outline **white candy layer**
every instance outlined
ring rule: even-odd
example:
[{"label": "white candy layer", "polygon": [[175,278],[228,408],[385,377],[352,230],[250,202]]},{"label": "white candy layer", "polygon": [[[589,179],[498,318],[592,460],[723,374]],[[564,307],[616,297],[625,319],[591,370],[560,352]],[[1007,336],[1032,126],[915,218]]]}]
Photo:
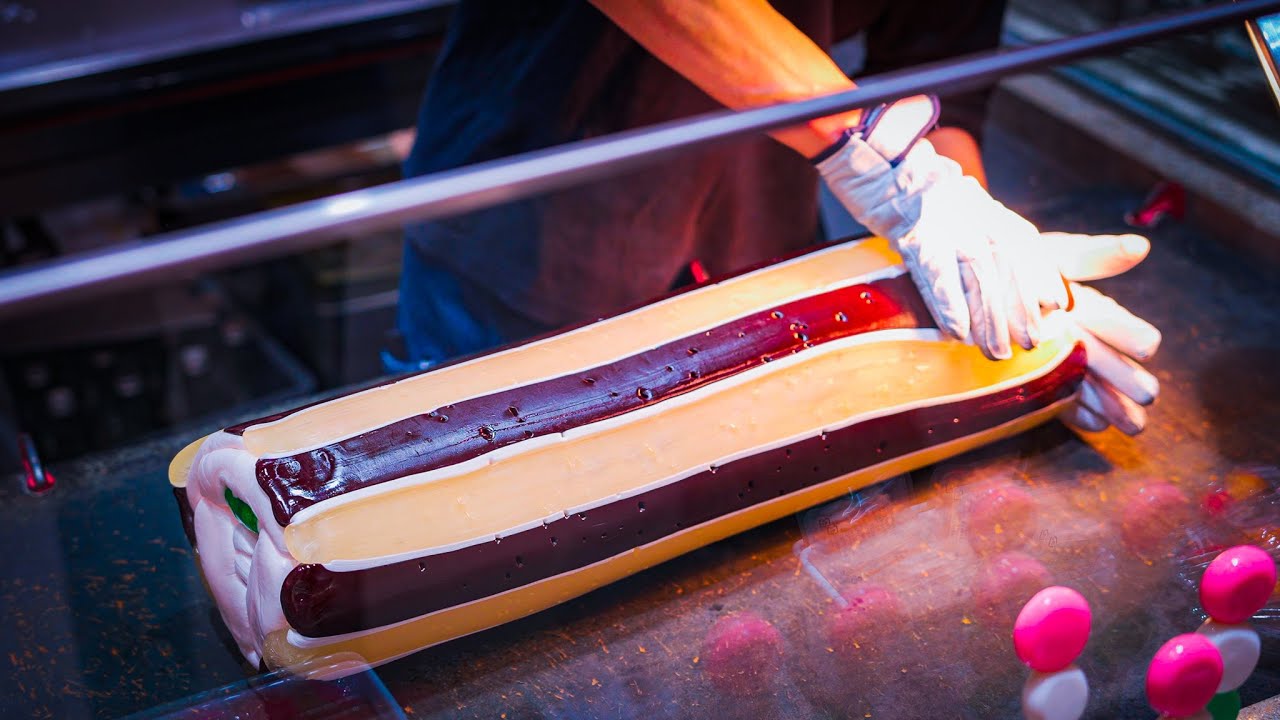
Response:
[{"label": "white candy layer", "polygon": [[1246,624],[1228,625],[1209,620],[1197,632],[1206,636],[1218,649],[1222,656],[1224,667],[1222,679],[1217,692],[1222,693],[1231,691],[1240,687],[1252,673],[1259,662],[1261,645],[1259,634]]},{"label": "white candy layer", "polygon": [[1088,683],[1082,670],[1074,665],[1065,670],[1050,674],[1032,673],[1023,689],[1022,702],[1024,717],[1028,720],[1078,720],[1083,714],[1088,702]]},{"label": "white candy layer", "polygon": [[[193,511],[196,545],[203,574],[223,619],[248,662],[256,667],[262,658],[262,642],[268,633],[288,627],[279,600],[283,579],[297,564],[285,548],[282,529],[275,521],[267,498],[257,484],[255,474],[256,458],[246,451],[239,436],[218,432],[206,439],[193,461],[186,488],[188,499]],[[255,535],[242,524],[225,502],[226,488],[249,505],[257,517],[259,532]]]}]

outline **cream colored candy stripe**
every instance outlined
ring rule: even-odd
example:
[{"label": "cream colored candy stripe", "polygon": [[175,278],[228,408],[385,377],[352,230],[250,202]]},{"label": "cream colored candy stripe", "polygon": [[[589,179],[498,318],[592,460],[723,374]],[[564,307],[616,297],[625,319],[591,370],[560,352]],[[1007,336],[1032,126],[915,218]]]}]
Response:
[{"label": "cream colored candy stripe", "polygon": [[602,365],[654,348],[676,338],[690,336],[742,316],[761,311],[792,300],[849,285],[901,275],[900,259],[883,239],[874,239],[837,245],[648,305],[562,334],[319,404],[272,422],[251,426],[244,431],[245,448],[259,458],[293,454],[334,442],[449,404]]},{"label": "cream colored candy stripe", "polygon": [[353,492],[310,507],[284,529],[288,551],[301,563],[323,563],[336,570],[353,570],[490,541],[542,523],[676,481],[707,468],[880,415],[965,399],[1029,381],[1053,368],[1074,346],[1070,334],[1058,333],[1035,349],[999,363],[988,362],[975,347],[942,339],[936,331],[891,330],[846,338],[767,364],[668,401],[609,420],[510,447],[469,461]]}]

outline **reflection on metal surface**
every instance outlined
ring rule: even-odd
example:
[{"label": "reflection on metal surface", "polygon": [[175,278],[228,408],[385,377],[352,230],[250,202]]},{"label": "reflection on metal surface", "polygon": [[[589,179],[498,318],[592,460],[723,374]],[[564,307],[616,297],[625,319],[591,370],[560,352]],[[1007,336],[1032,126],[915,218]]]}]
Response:
[{"label": "reflection on metal surface", "polygon": [[18,433],[18,442],[23,471],[24,488],[29,494],[40,495],[52,490],[55,484],[55,480],[52,474],[45,469],[30,435],[26,433]]},{"label": "reflection on metal surface", "polygon": [[1140,207],[1125,215],[1125,222],[1132,227],[1143,229],[1153,228],[1166,217],[1172,217],[1177,220],[1182,220],[1185,214],[1186,193],[1182,185],[1175,182],[1161,182],[1156,185]]},{"label": "reflection on metal surface", "polygon": [[[177,720],[194,717],[222,720],[253,717],[274,717],[307,718],[311,720],[335,720],[353,718],[372,720],[402,720],[406,715],[376,673],[355,655],[345,654],[325,657],[290,669],[257,676],[163,705],[145,712],[129,716],[127,720]],[[346,676],[336,680],[327,679],[340,675]]]}]

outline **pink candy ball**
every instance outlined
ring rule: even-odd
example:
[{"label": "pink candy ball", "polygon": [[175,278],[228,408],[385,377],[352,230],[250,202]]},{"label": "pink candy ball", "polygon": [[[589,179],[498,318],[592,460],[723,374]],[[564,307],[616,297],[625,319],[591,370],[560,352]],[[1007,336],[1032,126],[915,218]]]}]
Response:
[{"label": "pink candy ball", "polygon": [[1126,546],[1131,552],[1143,557],[1168,555],[1172,548],[1172,536],[1184,526],[1193,513],[1193,505],[1184,493],[1175,486],[1165,481],[1149,481],[1136,488],[1127,499],[1121,513],[1121,536]]},{"label": "pink candy ball", "polygon": [[859,633],[866,633],[885,628],[885,624],[898,621],[902,610],[896,596],[883,587],[869,584],[842,594],[849,605],[832,613],[830,623],[833,636],[847,637],[856,640]]},{"label": "pink candy ball", "polygon": [[1253,546],[1245,545],[1227,549],[1217,556],[1207,567],[1200,585],[1200,602],[1206,613],[1217,622],[1225,624],[1237,624],[1247,620],[1266,604],[1276,586],[1277,574],[1275,562],[1265,551]]},{"label": "pink candy ball", "polygon": [[1088,639],[1091,626],[1091,610],[1085,598],[1074,589],[1053,585],[1038,592],[1022,609],[1015,622],[1013,636],[1015,650],[1020,660],[1033,670],[1043,673],[1058,672],[1068,667],[1081,653]]},{"label": "pink candy ball", "polygon": [[1052,584],[1052,575],[1041,562],[1023,552],[1011,551],[994,557],[981,566],[975,576],[972,591],[979,618],[983,622],[1006,628],[1012,623],[1018,610],[1028,597],[1032,596],[1041,589]]},{"label": "pink candy ball", "polygon": [[1202,635],[1192,633],[1176,636],[1164,644],[1155,655],[1147,672],[1146,689],[1149,702],[1157,711],[1175,718],[1190,717],[1203,710],[1215,694],[1222,678],[1224,668],[1221,654],[1213,643]]},{"label": "pink candy ball", "polygon": [[783,658],[783,638],[773,625],[757,615],[745,611],[721,617],[710,629],[705,637],[702,653],[704,672],[714,685],[724,692],[730,694],[754,695],[769,690],[780,672]]},{"label": "pink candy ball", "polygon": [[992,482],[980,488],[966,505],[965,526],[968,539],[974,550],[980,554],[986,555],[1025,545],[1033,531],[1038,512],[1036,500],[1025,488],[1012,482]]},{"label": "pink candy ball", "polygon": [[844,593],[848,606],[835,610],[828,615],[827,630],[828,637],[834,649],[843,656],[853,656],[872,649],[891,637],[897,636],[904,621],[902,609],[896,597],[882,586],[868,584]]}]

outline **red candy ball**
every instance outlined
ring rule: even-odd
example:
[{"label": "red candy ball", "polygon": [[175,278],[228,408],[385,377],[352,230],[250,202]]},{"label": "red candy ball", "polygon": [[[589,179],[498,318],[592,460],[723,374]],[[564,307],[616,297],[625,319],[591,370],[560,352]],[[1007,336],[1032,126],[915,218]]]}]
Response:
[{"label": "red candy ball", "polygon": [[1235,501],[1229,493],[1224,489],[1217,489],[1209,492],[1202,496],[1201,501],[1201,508],[1209,517],[1217,517],[1223,515],[1231,508]]},{"label": "red candy ball", "polygon": [[1154,481],[1140,485],[1123,506],[1121,521],[1121,534],[1126,547],[1132,552],[1141,556],[1165,555],[1172,549],[1170,543],[1174,531],[1184,526],[1192,514],[1192,503],[1182,491],[1168,482]]},{"label": "red candy ball", "polygon": [[702,654],[705,674],[722,692],[731,693],[754,694],[768,689],[781,669],[783,648],[782,636],[775,627],[755,614],[744,612],[721,617],[711,628],[705,637]]},{"label": "red candy ball", "polygon": [[1037,672],[1046,673],[1058,672],[1068,667],[1081,653],[1088,639],[1091,626],[1091,612],[1088,602],[1079,592],[1067,587],[1053,586],[1041,590],[1025,605],[1015,621],[1013,636],[1015,651],[1022,662]]},{"label": "red candy ball", "polygon": [[974,581],[973,590],[975,603],[982,619],[988,623],[1011,624],[1019,608],[1032,596],[1040,590],[1052,584],[1052,576],[1042,563],[1025,553],[1014,551],[996,556],[982,566]]},{"label": "red candy ball", "polygon": [[1226,549],[1214,559],[1206,569],[1200,585],[1200,602],[1206,613],[1217,622],[1225,624],[1241,623],[1247,620],[1266,604],[1275,588],[1277,577],[1276,565],[1269,554],[1255,546],[1244,545]]},{"label": "red candy ball", "polygon": [[875,585],[862,585],[844,594],[848,606],[831,613],[827,626],[828,636],[834,648],[843,653],[849,653],[857,649],[871,649],[879,639],[900,632],[902,611],[896,596],[881,586]]},{"label": "red candy ball", "polygon": [[1036,499],[1024,488],[1014,482],[992,482],[979,489],[966,505],[965,524],[966,534],[972,548],[979,554],[997,553],[1006,549],[1023,545],[1027,542],[1038,514]]},{"label": "red candy ball", "polygon": [[1157,711],[1178,718],[1189,717],[1203,710],[1216,693],[1223,674],[1223,661],[1220,653],[1210,640],[1202,635],[1192,633],[1176,636],[1164,644],[1155,655],[1147,672],[1146,689],[1149,702]]}]

